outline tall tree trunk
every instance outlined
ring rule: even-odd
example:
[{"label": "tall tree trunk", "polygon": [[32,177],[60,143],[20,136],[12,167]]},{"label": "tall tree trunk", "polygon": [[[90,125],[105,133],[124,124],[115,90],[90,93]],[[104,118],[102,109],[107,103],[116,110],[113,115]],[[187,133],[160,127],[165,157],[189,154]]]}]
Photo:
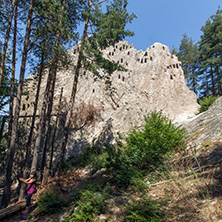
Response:
[{"label": "tall tree trunk", "polygon": [[[29,163],[31,155],[31,145],[32,139],[35,123],[36,116],[38,104],[40,89],[42,78],[42,76],[44,68],[44,56],[42,52],[42,54],[41,63],[39,71],[39,77],[37,86],[37,90],[35,100],[33,114],[32,121],[30,129],[29,137],[28,138],[28,142],[26,147],[26,151],[25,162],[23,170],[23,178],[27,178],[29,169]],[[20,188],[19,199],[19,200],[24,199],[25,195],[25,185],[26,184],[22,183]]]},{"label": "tall tree trunk", "polygon": [[210,73],[212,88],[212,93],[214,97],[216,94],[215,88],[214,77],[213,67],[211,65],[210,69]]},{"label": "tall tree trunk", "polygon": [[[37,134],[37,137],[35,142],[35,146],[34,150],[32,163],[31,168],[31,172],[36,171],[37,167],[39,154],[41,141],[43,140],[44,133],[43,133],[45,129],[46,115],[46,110],[49,105],[49,97],[51,85],[53,77],[53,69],[54,71],[56,66],[57,60],[57,56],[55,51],[53,54],[53,56],[51,66],[48,76],[47,83],[44,95],[43,103],[42,107],[41,114],[39,122],[39,126]],[[55,42],[54,48],[57,49],[59,43],[60,33],[57,33],[56,37]]]},{"label": "tall tree trunk", "polygon": [[217,80],[218,84],[217,88],[218,94],[220,97],[222,94],[222,77],[221,79],[222,76],[219,70],[219,67],[217,67]]},{"label": "tall tree trunk", "polygon": [[186,66],[187,74],[187,84],[190,89],[190,78],[189,65]]},{"label": "tall tree trunk", "polygon": [[209,97],[209,87],[208,83],[207,70],[205,74],[206,76],[205,75],[206,87],[206,96]]},{"label": "tall tree trunk", "polygon": [[53,104],[54,92],[56,79],[57,67],[57,60],[54,67],[54,70],[52,70],[52,76],[53,74],[52,80],[50,86],[51,89],[49,95],[49,101],[47,113],[46,126],[46,128],[44,137],[45,145],[44,143],[43,154],[41,167],[41,171],[43,171],[45,166],[46,158],[47,149],[47,145],[50,140],[51,130],[51,116]]},{"label": "tall tree trunk", "polygon": [[[80,69],[82,65],[82,57],[84,49],[84,43],[86,39],[87,35],[87,32],[89,24],[89,19],[87,16],[86,20],[83,33],[83,37],[82,37],[80,49],[78,57],[77,64],[75,71],[74,78],[73,86],[70,100],[69,105],[68,113],[67,113],[65,122],[63,140],[62,138],[61,153],[57,166],[57,172],[60,173],[64,159],[66,147],[68,140],[69,131],[70,121],[71,119],[74,106],[77,89],[78,80],[79,76]],[[90,12],[91,8],[91,0],[88,0],[88,12]]]},{"label": "tall tree trunk", "polygon": [[[57,52],[59,44],[60,36],[60,31],[57,31],[57,33],[55,39],[54,50],[50,69],[47,81],[47,84],[44,96],[44,98],[41,115],[37,138],[36,139],[35,146],[32,163],[31,167],[31,171],[36,171],[38,162],[38,158],[39,154],[41,141],[43,141],[44,131],[46,136],[48,132],[48,127],[45,131],[46,122],[46,110],[48,107],[48,118],[47,118],[49,121],[51,117],[50,104],[51,101],[51,107],[52,105],[54,90],[53,81],[55,85],[54,79],[56,78],[57,65],[58,59],[58,52]],[[66,3],[64,0],[62,2],[62,7],[64,8]],[[61,25],[61,20],[59,23],[59,28]],[[50,125],[50,120],[49,122]]]},{"label": "tall tree trunk", "polygon": [[17,131],[19,114],[20,110],[21,98],[22,94],[22,90],[24,79],[26,64],[29,42],[31,30],[31,22],[35,0],[31,0],[30,3],[28,19],[26,29],[26,33],[24,46],[21,65],[20,76],[17,92],[16,103],[14,115],[13,122],[12,126],[11,139],[10,143],[8,147],[7,157],[6,170],[5,182],[3,190],[3,195],[2,200],[1,207],[6,207],[10,201],[11,191],[11,179],[13,163],[14,154],[15,150],[16,136]]},{"label": "tall tree trunk", "polygon": [[9,20],[6,33],[5,39],[4,46],[3,50],[2,55],[0,66],[0,89],[1,87],[1,80],[2,82],[4,68],[6,55],[8,44],[9,37],[10,33],[11,27],[13,16],[14,9],[15,5],[15,1],[17,0],[12,0],[11,9],[10,13]]},{"label": "tall tree trunk", "polygon": [[10,103],[9,112],[8,129],[8,146],[10,143],[11,138],[11,134],[13,119],[13,113],[14,99],[15,81],[15,76],[16,58],[16,51],[17,33],[17,13],[18,15],[17,8],[17,3],[16,1],[15,9],[14,22],[13,47],[13,52],[12,63],[13,61],[12,68],[11,82],[10,95]]},{"label": "tall tree trunk", "polygon": [[52,164],[53,160],[54,148],[54,144],[57,128],[58,120],[61,113],[61,105],[63,93],[63,88],[62,86],[61,90],[59,102],[58,110],[56,118],[55,127],[53,134],[51,148],[50,161],[49,168],[51,176],[52,176]]}]

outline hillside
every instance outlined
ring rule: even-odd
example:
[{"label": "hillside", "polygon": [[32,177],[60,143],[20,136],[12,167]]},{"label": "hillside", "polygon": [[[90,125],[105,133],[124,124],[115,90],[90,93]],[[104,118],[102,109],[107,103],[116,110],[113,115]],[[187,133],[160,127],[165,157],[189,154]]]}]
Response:
[{"label": "hillside", "polygon": [[[222,176],[221,171],[222,151],[222,136],[218,133],[217,129],[221,127],[221,105],[222,97],[219,97],[205,113],[199,115],[185,124],[187,128],[189,127],[189,142],[185,149],[179,151],[172,155],[168,156],[164,163],[164,168],[157,168],[152,172],[147,172],[147,174],[143,179],[143,183],[138,181],[134,185],[127,188],[122,188],[117,184],[112,182],[114,177],[107,173],[105,168],[95,170],[95,158],[90,164],[85,167],[81,167],[77,165],[74,169],[63,173],[59,177],[49,178],[41,185],[39,185],[37,196],[40,197],[47,191],[51,195],[55,195],[56,199],[48,197],[50,202],[59,204],[61,196],[70,201],[67,208],[66,201],[61,205],[54,206],[56,212],[50,213],[52,207],[45,208],[40,204],[43,213],[40,217],[38,207],[29,215],[30,221],[71,221],[67,218],[75,212],[78,213],[78,208],[85,205],[86,209],[90,209],[93,205],[92,212],[95,211],[90,221],[135,221],[129,219],[129,210],[134,210],[134,217],[138,218],[136,221],[140,221],[139,216],[149,215],[158,219],[153,221],[199,221],[204,222],[217,221],[222,221],[222,210],[221,206],[222,196]],[[78,199],[79,192],[85,195],[85,201],[81,199],[82,202],[76,202],[76,198]],[[12,218],[15,221],[20,221],[18,215]],[[105,210],[95,210],[99,206]],[[212,130],[205,131],[209,126]],[[218,114],[213,115],[212,110]],[[76,221],[85,221],[81,219]],[[73,206],[69,204],[75,203]]]}]

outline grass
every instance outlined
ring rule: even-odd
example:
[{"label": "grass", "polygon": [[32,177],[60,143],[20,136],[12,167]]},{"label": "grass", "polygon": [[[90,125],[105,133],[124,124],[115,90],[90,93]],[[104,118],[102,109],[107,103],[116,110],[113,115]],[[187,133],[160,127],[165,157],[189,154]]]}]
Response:
[{"label": "grass", "polygon": [[[218,145],[214,143],[215,144],[209,145],[208,152],[200,154],[195,158],[191,157],[194,160],[188,165],[181,161],[185,156],[180,156],[175,160],[174,158],[174,167],[170,167],[168,177],[165,177],[163,174],[159,175],[164,183],[160,183],[155,186],[151,185],[152,189],[151,191],[151,195],[155,194],[157,198],[163,197],[163,198],[167,197],[171,199],[167,208],[167,212],[171,214],[172,218],[168,217],[167,221],[217,221],[222,218],[220,213],[222,209],[220,205],[222,198],[222,185],[219,181],[214,178],[217,174],[222,179],[221,175],[218,170],[219,165],[210,166],[207,160],[209,156],[213,151],[218,148]],[[198,165],[196,169],[192,168],[192,164]],[[199,167],[203,161],[206,165]],[[198,163],[200,164],[196,164],[197,161],[202,161]],[[203,159],[203,158],[207,159],[204,162]]]}]

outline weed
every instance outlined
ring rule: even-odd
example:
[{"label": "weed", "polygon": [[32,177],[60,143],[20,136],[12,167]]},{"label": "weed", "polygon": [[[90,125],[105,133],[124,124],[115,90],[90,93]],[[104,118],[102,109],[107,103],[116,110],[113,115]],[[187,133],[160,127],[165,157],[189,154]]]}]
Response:
[{"label": "weed", "polygon": [[93,174],[99,170],[103,168],[105,168],[105,167],[107,163],[108,154],[109,153],[105,152],[101,154],[96,156],[95,157],[92,163],[92,174]]},{"label": "weed", "polygon": [[47,191],[42,194],[38,199],[38,209],[37,214],[41,215],[49,213],[50,214],[57,212],[58,212],[63,209],[63,208],[68,206],[68,201],[60,194],[54,190],[53,189],[48,191]]},{"label": "weed", "polygon": [[150,186],[149,181],[142,180],[144,179],[140,177],[132,177],[130,181],[130,188],[134,191],[143,193],[147,191],[145,190],[149,190]]},{"label": "weed", "polygon": [[79,191],[77,200],[74,204],[73,206],[71,215],[66,219],[66,222],[73,222],[90,221],[94,221],[95,217],[95,215],[101,214],[105,212],[107,205],[106,199],[109,195],[109,193],[110,185],[108,184],[102,189],[97,186],[98,187],[91,185],[86,189]]},{"label": "weed", "polygon": [[141,199],[136,201],[134,199],[129,205],[128,203],[127,207],[126,214],[127,212],[126,221],[133,222],[146,222],[144,221],[157,222],[163,221],[165,220],[167,215],[161,210],[161,206],[158,202],[153,200],[149,197],[142,197]]}]

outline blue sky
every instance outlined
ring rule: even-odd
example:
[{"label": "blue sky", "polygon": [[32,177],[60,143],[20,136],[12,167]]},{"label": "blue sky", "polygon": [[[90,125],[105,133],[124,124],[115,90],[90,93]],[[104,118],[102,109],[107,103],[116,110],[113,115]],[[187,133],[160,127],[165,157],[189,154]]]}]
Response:
[{"label": "blue sky", "polygon": [[128,29],[129,29],[135,32],[135,36],[126,39],[128,42],[133,43],[137,50],[144,50],[154,43],[159,42],[166,45],[170,47],[170,51],[173,46],[178,48],[183,35],[185,33],[194,40],[198,41],[202,33],[200,30],[210,16],[216,13],[218,6],[222,6],[222,0],[129,0],[128,11],[137,15],[137,19],[133,20],[132,24],[128,25]]},{"label": "blue sky", "polygon": [[[221,0],[128,0],[129,3],[127,9],[129,13],[133,13],[137,15],[137,18],[134,19],[131,24],[127,25],[127,28],[135,32],[135,35],[126,39],[129,43],[133,43],[135,48],[139,51],[141,49],[145,51],[149,46],[156,42],[159,42],[168,46],[171,51],[173,46],[179,49],[179,45],[184,33],[185,33],[190,37],[197,41],[199,40],[201,33],[200,29],[205,23],[208,18],[212,15],[216,13],[218,6],[222,6]],[[25,79],[30,74],[34,72],[27,64],[26,67]],[[16,78],[18,78],[20,70],[20,57],[18,61],[16,72]],[[81,30],[84,27],[80,27]]]}]

